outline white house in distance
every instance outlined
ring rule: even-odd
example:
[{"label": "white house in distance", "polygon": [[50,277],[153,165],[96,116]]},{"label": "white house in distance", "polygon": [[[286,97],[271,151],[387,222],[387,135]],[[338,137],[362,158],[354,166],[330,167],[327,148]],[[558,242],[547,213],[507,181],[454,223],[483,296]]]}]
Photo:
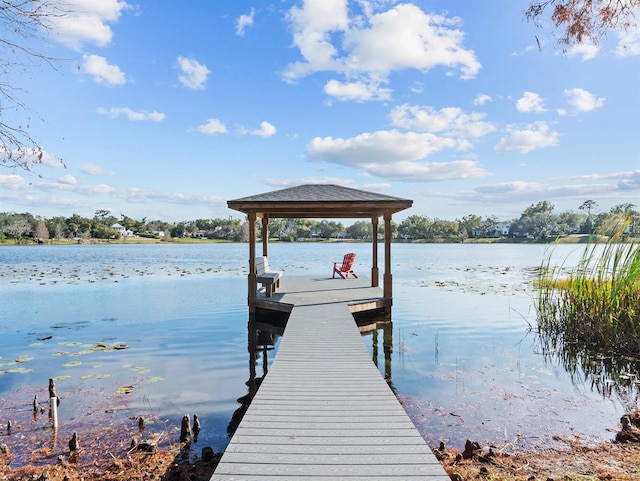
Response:
[{"label": "white house in distance", "polygon": [[123,226],[118,223],[111,225],[111,228],[118,232],[119,233],[121,237],[132,237],[135,235],[134,234],[131,230],[127,229]]}]

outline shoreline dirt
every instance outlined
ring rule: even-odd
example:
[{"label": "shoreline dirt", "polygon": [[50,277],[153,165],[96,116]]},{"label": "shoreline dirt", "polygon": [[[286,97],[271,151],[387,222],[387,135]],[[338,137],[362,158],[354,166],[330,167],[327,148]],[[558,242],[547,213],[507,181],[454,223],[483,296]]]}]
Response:
[{"label": "shoreline dirt", "polygon": [[[493,481],[512,480],[516,481],[555,480],[594,481],[598,480],[623,481],[640,481],[640,442],[604,443],[596,445],[586,445],[577,440],[559,440],[567,443],[567,449],[513,454],[500,453],[496,448],[479,446],[469,441],[463,452],[448,448],[433,450],[452,480],[463,481],[479,479]],[[7,458],[0,454],[0,481],[119,481],[132,480],[187,481],[209,481],[222,454],[207,455],[203,450],[202,456],[195,456],[185,449],[179,451],[163,448],[156,452],[133,451],[120,458],[101,464],[78,466],[67,456],[60,456],[49,466],[25,466],[15,469],[6,464]]]}]

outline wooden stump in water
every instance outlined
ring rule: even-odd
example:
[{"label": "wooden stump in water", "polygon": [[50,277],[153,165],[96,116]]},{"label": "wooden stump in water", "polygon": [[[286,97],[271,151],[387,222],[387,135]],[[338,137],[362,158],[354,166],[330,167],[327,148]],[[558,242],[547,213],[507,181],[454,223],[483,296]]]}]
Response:
[{"label": "wooden stump in water", "polygon": [[193,425],[192,431],[194,436],[194,442],[197,443],[199,433],[201,429],[200,421],[199,420],[197,414],[194,414]]},{"label": "wooden stump in water", "polygon": [[74,452],[79,450],[79,443],[78,439],[77,432],[74,431],[71,438],[69,442],[69,448],[70,452]]},{"label": "wooden stump in water", "polygon": [[185,414],[182,419],[181,425],[180,442],[183,443],[190,443],[191,439],[190,418],[188,414]]},{"label": "wooden stump in water", "polygon": [[60,404],[60,399],[57,395],[56,393],[56,389],[54,379],[49,379],[49,398],[55,398],[56,400],[56,405],[59,406]]}]

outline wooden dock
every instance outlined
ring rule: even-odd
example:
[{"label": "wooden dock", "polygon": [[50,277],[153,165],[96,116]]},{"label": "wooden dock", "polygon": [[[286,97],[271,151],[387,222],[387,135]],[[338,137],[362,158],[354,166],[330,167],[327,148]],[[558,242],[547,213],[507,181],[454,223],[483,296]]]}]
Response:
[{"label": "wooden dock", "polygon": [[319,480],[327,481],[402,480],[431,480],[445,481],[449,478],[407,415],[371,359],[351,312],[386,307],[380,288],[371,288],[368,279],[338,279],[290,276],[284,275],[280,290],[268,300],[260,300],[259,307],[291,311],[275,360],[235,433],[210,481]]}]

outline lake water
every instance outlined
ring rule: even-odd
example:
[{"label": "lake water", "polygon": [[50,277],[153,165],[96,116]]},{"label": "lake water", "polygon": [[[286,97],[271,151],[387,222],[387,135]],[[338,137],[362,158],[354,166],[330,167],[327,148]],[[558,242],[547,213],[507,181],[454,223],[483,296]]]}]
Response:
[{"label": "lake water", "polygon": [[[139,415],[148,420],[148,432],[161,431],[165,442],[175,442],[182,415],[197,413],[203,429],[197,442],[223,451],[229,440],[228,432],[243,410],[241,401],[266,371],[277,350],[278,333],[261,332],[261,347],[248,346],[247,272],[248,244],[7,246],[0,249],[0,434],[18,451],[30,452],[29,443],[42,443],[49,424],[46,414],[32,412],[33,395],[46,401],[48,378],[54,378],[61,399],[59,437],[64,438],[75,429],[95,437],[123,431],[135,436]],[[394,302],[386,366],[383,329],[363,334],[364,341],[424,437],[432,447],[441,441],[462,448],[466,438],[515,450],[552,445],[552,436],[598,441],[613,438],[621,415],[637,405],[637,371],[626,365],[617,374],[604,374],[591,358],[585,366],[560,353],[548,352],[531,328],[535,323],[533,279],[549,247],[542,245],[393,244]],[[286,275],[331,275],[332,263],[349,250],[357,253],[356,272],[368,276],[371,265],[370,244],[310,243],[270,245],[270,265],[284,270]],[[555,246],[553,258],[568,265],[579,257],[580,246]],[[615,383],[618,374],[628,381],[625,386]],[[12,434],[3,432],[8,421],[12,421]]]}]

